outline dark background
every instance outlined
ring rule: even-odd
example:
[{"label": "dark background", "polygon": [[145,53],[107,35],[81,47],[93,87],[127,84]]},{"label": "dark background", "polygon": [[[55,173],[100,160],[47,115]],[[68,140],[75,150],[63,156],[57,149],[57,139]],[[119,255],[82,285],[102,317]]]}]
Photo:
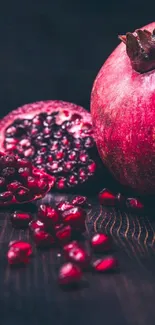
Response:
[{"label": "dark background", "polygon": [[[155,5],[151,2],[136,1],[132,0],[119,2],[115,1],[57,0],[53,1],[41,0],[6,0],[0,3],[0,116],[25,103],[47,99],[60,99],[74,102],[84,106],[88,109],[91,90],[94,78],[105,60],[119,42],[117,35],[140,27],[154,20]],[[116,251],[121,267],[121,272],[110,276],[95,276],[87,274],[88,286],[76,292],[64,292],[57,286],[57,269],[59,265],[56,252],[34,252],[34,257],[29,265],[25,269],[10,270],[7,264],[6,255],[9,241],[17,238],[30,240],[28,232],[17,231],[13,230],[9,222],[10,218],[10,211],[0,211],[0,325],[95,325],[155,325],[154,303],[155,299],[155,275],[154,222],[148,213],[145,217],[102,208],[94,202],[88,217],[88,225],[89,231],[96,230],[106,231],[112,235],[116,246]]]},{"label": "dark background", "polygon": [[146,24],[154,20],[154,13],[155,5],[151,2],[129,0],[120,1],[64,0],[14,0],[6,0],[1,2],[0,11],[0,85],[1,89],[0,96],[0,112],[1,116],[22,104],[38,100],[49,99],[61,99],[75,102],[84,106],[89,109],[89,104],[90,94],[94,78],[104,61],[119,42],[117,36],[118,34],[133,30]]}]

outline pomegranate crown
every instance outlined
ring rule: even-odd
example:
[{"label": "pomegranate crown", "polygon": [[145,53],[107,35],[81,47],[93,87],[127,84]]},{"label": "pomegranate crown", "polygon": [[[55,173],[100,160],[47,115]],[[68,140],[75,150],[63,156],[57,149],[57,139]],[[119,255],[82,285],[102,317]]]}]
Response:
[{"label": "pomegranate crown", "polygon": [[142,73],[149,71],[155,68],[155,28],[152,33],[145,29],[143,30],[137,29],[134,34],[129,32],[124,35],[120,35],[118,36],[121,41],[126,44],[126,52],[130,59],[132,67],[135,71]]}]

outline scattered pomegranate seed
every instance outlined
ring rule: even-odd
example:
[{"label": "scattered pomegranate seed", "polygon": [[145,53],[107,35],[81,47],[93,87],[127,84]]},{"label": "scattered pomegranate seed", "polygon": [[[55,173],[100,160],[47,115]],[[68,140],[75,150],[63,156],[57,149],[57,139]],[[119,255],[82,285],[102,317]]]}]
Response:
[{"label": "scattered pomegranate seed", "polygon": [[62,212],[62,219],[64,223],[69,225],[75,230],[77,230],[83,232],[85,229],[85,225],[86,213],[84,209],[80,207],[76,207],[69,209]]},{"label": "scattered pomegranate seed", "polygon": [[39,220],[33,220],[29,223],[29,227],[32,232],[36,230],[37,229],[41,230],[45,230],[45,226],[44,223]]},{"label": "scattered pomegranate seed", "polygon": [[27,264],[29,262],[29,258],[32,254],[32,248],[30,244],[26,242],[20,241],[12,241],[14,242],[10,242],[9,247],[8,253],[7,254],[8,262],[10,265]]},{"label": "scattered pomegranate seed", "polygon": [[90,257],[86,251],[85,252],[84,248],[80,247],[74,247],[74,248],[68,251],[68,259],[72,262],[76,264],[78,264],[79,267],[83,269],[89,268],[88,267],[90,263]]},{"label": "scattered pomegranate seed", "polygon": [[8,262],[11,266],[12,265],[27,264],[29,262],[29,258],[21,253],[20,250],[13,249],[9,249],[8,253],[7,254]]},{"label": "scattered pomegranate seed", "polygon": [[118,267],[118,262],[116,258],[112,256],[109,256],[102,259],[99,259],[94,262],[93,265],[92,264],[94,270],[98,272],[107,272],[116,270]]},{"label": "scattered pomegranate seed", "polygon": [[126,200],[126,204],[128,208],[135,209],[140,210],[138,209],[143,209],[144,207],[144,206],[138,199],[134,198],[129,198]]},{"label": "scattered pomegranate seed", "polygon": [[59,229],[55,229],[56,231],[56,237],[60,245],[62,245],[62,246],[66,244],[71,240],[71,236],[72,232],[71,227],[69,225],[65,226],[61,225],[63,226],[59,227]]},{"label": "scattered pomegranate seed", "polygon": [[45,231],[41,229],[39,229],[37,228],[33,233],[33,238],[37,247],[40,248],[47,248],[53,246],[55,244],[55,240],[53,236]]},{"label": "scattered pomegranate seed", "polygon": [[15,241],[11,241],[8,246],[10,247],[8,248],[17,249],[21,250],[25,255],[26,253],[26,256],[31,256],[32,254],[32,247],[30,243],[24,241],[16,240]]},{"label": "scattered pomegranate seed", "polygon": [[111,241],[109,237],[105,234],[101,233],[97,233],[92,236],[94,237],[92,237],[90,242],[94,252],[98,253],[99,252],[103,252],[107,251],[111,249]]},{"label": "scattered pomegranate seed", "polygon": [[78,242],[77,241],[73,241],[63,247],[63,252],[65,257],[68,258],[68,255],[70,251],[74,248],[76,248],[80,247]]},{"label": "scattered pomegranate seed", "polygon": [[57,205],[57,207],[58,211],[62,212],[69,209],[74,207],[75,206],[67,201],[63,201],[61,202]]},{"label": "scattered pomegranate seed", "polygon": [[99,200],[100,204],[107,206],[115,206],[116,204],[116,196],[111,192],[105,188],[105,189],[102,190],[99,194]]},{"label": "scattered pomegranate seed", "polygon": [[11,219],[13,227],[18,228],[27,228],[29,224],[32,219],[32,215],[30,213],[24,212],[16,211],[12,214]]},{"label": "scattered pomegranate seed", "polygon": [[82,278],[82,272],[80,268],[76,265],[72,263],[66,263],[60,268],[58,276],[58,281],[60,285],[71,285],[79,283]]}]

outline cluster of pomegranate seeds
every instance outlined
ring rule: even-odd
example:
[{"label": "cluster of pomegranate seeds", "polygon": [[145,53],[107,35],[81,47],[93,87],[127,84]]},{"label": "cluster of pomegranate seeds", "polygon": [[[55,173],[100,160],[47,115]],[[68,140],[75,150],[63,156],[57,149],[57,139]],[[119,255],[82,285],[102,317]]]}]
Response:
[{"label": "cluster of pomegranate seeds", "polygon": [[144,205],[143,204],[139,199],[135,198],[126,198],[122,195],[120,193],[116,194],[113,193],[106,188],[105,188],[99,193],[98,197],[100,204],[106,206],[113,207],[117,206],[120,207],[125,207],[132,210],[142,210],[144,209]]},{"label": "cluster of pomegranate seeds", "polygon": [[[70,201],[65,201],[58,203],[56,207],[52,207],[51,205],[41,204],[38,209],[37,216],[38,219],[32,220],[31,214],[26,212],[16,211],[11,215],[11,220],[14,227],[22,229],[28,227],[30,231],[33,241],[37,248],[59,248],[61,251],[61,255],[63,259],[63,263],[60,267],[58,275],[58,281],[61,286],[68,286],[76,284],[77,285],[82,279],[84,271],[107,272],[114,270],[116,270],[118,264],[117,259],[112,256],[105,256],[100,259],[92,259],[94,254],[99,253],[105,254],[105,253],[110,252],[112,245],[110,238],[106,234],[100,233],[94,234],[87,242],[89,249],[86,249],[84,244],[74,238],[75,232],[80,234],[84,232],[85,230],[86,211],[83,206],[90,207],[86,197],[80,196],[76,196]],[[30,244],[19,240],[17,241],[10,242],[7,255],[8,263],[13,266],[22,264],[26,265],[30,260],[32,253],[32,248]]]},{"label": "cluster of pomegranate seeds", "polygon": [[15,265],[26,264],[28,263],[32,254],[32,249],[31,245],[27,242],[21,241],[13,241],[9,243],[9,249],[7,255],[8,263],[13,266]]},{"label": "cluster of pomegranate seeds", "polygon": [[[0,206],[8,205],[14,203],[22,203],[26,202],[31,201],[40,197],[43,197],[50,189],[53,184],[53,178],[49,176],[42,172],[41,171],[39,175],[35,174],[37,170],[33,168],[29,160],[22,158],[18,158],[13,155],[8,155],[0,152]],[[30,178],[33,184],[29,184]]]},{"label": "cluster of pomegranate seeds", "polygon": [[32,165],[55,177],[54,187],[59,191],[72,189],[85,183],[95,175],[100,165],[100,159],[97,153],[92,130],[91,115],[83,108],[70,103],[67,103],[59,101],[48,101],[46,102],[40,102],[24,106],[10,113],[9,118],[12,123],[8,124],[8,120],[7,115],[2,121],[3,136],[2,143],[0,138],[0,144],[7,152],[17,154],[20,158],[25,158],[32,162]]}]

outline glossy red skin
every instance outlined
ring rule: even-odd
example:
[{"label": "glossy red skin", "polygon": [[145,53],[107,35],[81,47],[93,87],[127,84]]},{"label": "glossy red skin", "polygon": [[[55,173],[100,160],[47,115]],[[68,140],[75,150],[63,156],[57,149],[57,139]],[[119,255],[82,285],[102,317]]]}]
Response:
[{"label": "glossy red skin", "polygon": [[[119,182],[124,185],[133,189],[138,193],[143,194],[155,194],[155,108],[155,70],[141,74],[133,70],[131,66],[130,60],[126,53],[126,46],[122,42],[112,53],[101,68],[94,83],[91,95],[91,110],[94,129],[96,142],[100,155],[104,163]],[[146,29],[152,32],[155,27],[155,21],[141,29]]]}]

